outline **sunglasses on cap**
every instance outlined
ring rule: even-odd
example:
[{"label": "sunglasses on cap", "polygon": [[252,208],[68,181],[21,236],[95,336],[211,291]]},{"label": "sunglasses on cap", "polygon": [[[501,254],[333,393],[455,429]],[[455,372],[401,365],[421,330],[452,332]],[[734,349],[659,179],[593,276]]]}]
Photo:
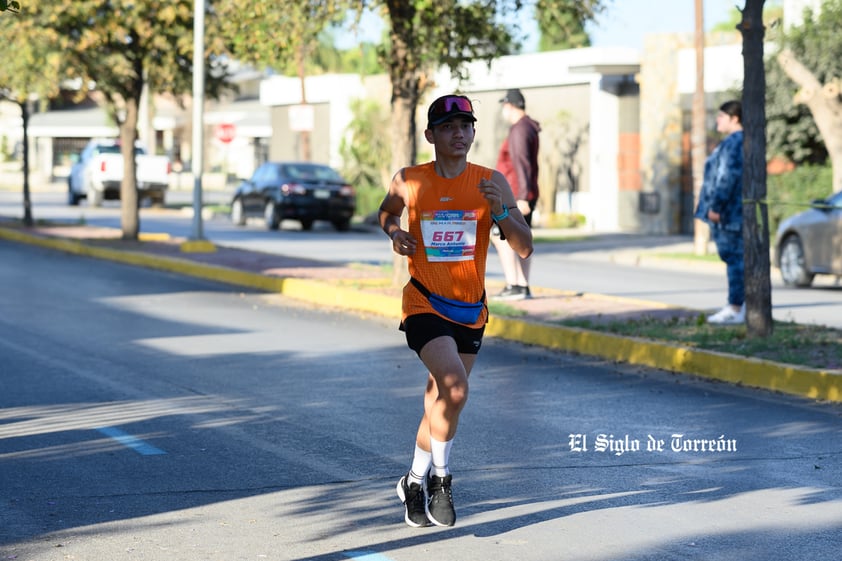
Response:
[{"label": "sunglasses on cap", "polygon": [[440,124],[454,116],[465,116],[476,122],[473,112],[472,102],[466,96],[450,95],[445,95],[435,100],[431,105],[428,111],[428,118],[429,126],[434,126]]}]

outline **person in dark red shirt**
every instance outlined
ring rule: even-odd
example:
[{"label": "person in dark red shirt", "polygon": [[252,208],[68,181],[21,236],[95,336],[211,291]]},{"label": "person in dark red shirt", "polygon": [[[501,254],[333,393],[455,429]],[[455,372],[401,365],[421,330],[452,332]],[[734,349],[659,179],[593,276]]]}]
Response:
[{"label": "person in dark red shirt", "polygon": [[[510,89],[500,101],[503,120],[511,125],[508,135],[500,149],[496,169],[502,173],[509,183],[515,196],[518,208],[530,226],[539,195],[538,178],[538,158],[540,125],[526,114],[524,97],[520,89]],[[529,285],[530,258],[519,257],[500,236],[498,231],[493,231],[492,241],[500,257],[507,286],[495,298],[506,300],[519,300],[531,297]]]}]

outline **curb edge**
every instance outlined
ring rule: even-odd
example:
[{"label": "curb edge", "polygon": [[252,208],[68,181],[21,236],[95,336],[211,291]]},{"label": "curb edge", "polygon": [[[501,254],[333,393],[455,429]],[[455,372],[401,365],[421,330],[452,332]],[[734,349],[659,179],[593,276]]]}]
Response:
[{"label": "curb edge", "polygon": [[[766,360],[688,348],[677,345],[583,329],[495,316],[490,319],[486,331],[487,335],[507,340],[675,372],[689,374],[733,384],[765,389],[817,400],[842,402],[842,375],[829,371],[779,363]],[[0,238],[75,254],[177,273],[232,285],[248,287],[281,294],[305,302],[395,318],[400,318],[400,299],[391,296],[376,294],[307,279],[278,277],[240,271],[217,265],[208,265],[175,258],[95,247],[77,241],[42,237],[0,227]]]}]

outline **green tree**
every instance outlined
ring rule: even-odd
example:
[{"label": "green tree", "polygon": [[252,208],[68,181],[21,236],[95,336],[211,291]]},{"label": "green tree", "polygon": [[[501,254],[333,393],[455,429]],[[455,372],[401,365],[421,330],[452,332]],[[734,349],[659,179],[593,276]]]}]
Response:
[{"label": "green tree", "polygon": [[809,8],[805,9],[803,25],[786,30],[780,40],[780,48],[770,68],[770,74],[775,81],[768,94],[770,151],[775,155],[785,155],[797,163],[823,163],[829,156],[833,170],[833,191],[842,190],[842,81],[842,43],[839,39],[838,23],[842,17],[842,0],[826,0],[818,14]]},{"label": "green tree", "polygon": [[[216,8],[220,20],[222,36],[227,43],[229,51],[234,58],[262,68],[284,68],[293,63],[301,83],[301,104],[307,104],[305,81],[307,73],[307,63],[317,50],[320,34],[331,25],[337,25],[344,21],[349,8],[354,4],[353,0],[293,0],[281,3],[271,0],[253,0],[247,10],[235,2],[219,2]],[[301,159],[310,160],[309,132],[301,132]]]},{"label": "green tree", "polygon": [[541,0],[536,3],[535,11],[540,37],[538,47],[539,51],[550,51],[586,47],[590,45],[590,39],[585,30],[585,21],[580,14],[570,10],[567,4],[546,0]]},{"label": "green tree", "polygon": [[327,33],[320,41],[319,46],[313,54],[311,61],[315,67],[311,72],[355,73],[365,76],[384,73],[385,69],[377,55],[379,45],[368,42],[359,43],[359,47],[345,50],[338,50],[333,45],[333,38]]},{"label": "green tree", "polygon": [[320,37],[319,44],[309,61],[313,68],[308,67],[308,74],[324,72],[329,73],[355,73],[365,76],[385,73],[385,69],[378,55],[378,44],[367,42],[361,42],[358,47],[344,50],[339,50],[334,46],[335,40],[332,33],[328,31]]},{"label": "green tree", "polygon": [[244,12],[231,3],[219,6],[219,12],[223,19],[222,26],[232,57],[260,68],[267,68],[286,75],[295,76],[300,75],[299,53],[304,52],[303,67],[304,75],[315,75],[329,72],[371,74],[384,72],[377,55],[377,44],[362,41],[357,48],[342,50],[335,47],[335,32],[341,29],[345,31],[357,29],[359,15],[350,9],[355,5],[353,0],[334,2],[311,2],[307,0],[298,0],[281,5],[267,0],[257,0],[253,3],[254,11]]},{"label": "green tree", "polygon": [[[91,84],[106,98],[110,112],[119,126],[125,172],[121,186],[121,225],[123,239],[137,239],[139,231],[138,201],[133,147],[138,137],[137,132],[139,102],[145,84],[152,92],[183,94],[191,91],[193,46],[193,1],[179,0],[163,3],[153,0],[45,0],[33,3],[26,15],[36,25],[53,33],[56,41],[51,45],[52,52],[60,53],[62,72],[84,85]],[[210,58],[216,62],[206,81],[209,95],[218,95],[224,83],[225,69],[219,58]],[[206,56],[225,52],[215,33],[206,33],[212,39],[206,42]],[[209,30],[213,30],[214,12],[209,9],[206,19]],[[83,86],[79,96],[87,94]]]},{"label": "green tree", "polygon": [[293,64],[297,74],[299,64],[306,63],[319,43],[320,37],[331,26],[344,22],[348,10],[358,3],[353,0],[292,0],[285,2],[269,0],[252,0],[247,10],[234,2],[220,2],[215,8],[220,18],[220,31],[231,55],[239,60],[261,68],[284,69]]},{"label": "green tree", "polygon": [[0,45],[15,45],[14,51],[0,58],[0,98],[8,99],[18,104],[21,111],[23,130],[23,223],[29,227],[34,223],[30,194],[30,177],[28,128],[30,111],[30,105],[33,100],[48,100],[58,93],[60,57],[50,47],[55,41],[54,34],[33,24],[28,18],[0,18]]}]

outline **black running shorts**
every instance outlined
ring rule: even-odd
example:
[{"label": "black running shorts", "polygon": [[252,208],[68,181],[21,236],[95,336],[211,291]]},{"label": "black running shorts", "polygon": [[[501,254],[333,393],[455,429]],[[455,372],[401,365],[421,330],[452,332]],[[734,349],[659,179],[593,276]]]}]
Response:
[{"label": "black running shorts", "polygon": [[420,351],[427,343],[436,338],[443,336],[451,337],[456,343],[458,352],[462,354],[477,354],[481,346],[485,327],[472,328],[448,321],[435,314],[418,314],[407,317],[400,325],[400,329],[405,332],[408,346],[420,356]]}]

